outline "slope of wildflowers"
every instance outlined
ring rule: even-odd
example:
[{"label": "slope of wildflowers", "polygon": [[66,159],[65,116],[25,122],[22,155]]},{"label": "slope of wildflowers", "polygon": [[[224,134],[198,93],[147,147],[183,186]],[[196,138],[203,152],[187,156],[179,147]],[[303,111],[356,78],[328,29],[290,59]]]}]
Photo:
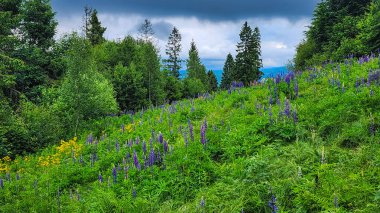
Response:
[{"label": "slope of wildflowers", "polygon": [[71,140],[45,150],[38,154],[13,159],[5,158],[0,160],[0,212],[7,212],[307,212],[380,212],[380,146],[379,142],[380,112],[380,59],[374,55],[358,59],[347,59],[344,64],[330,63],[296,74],[290,73],[244,89],[240,84],[234,84],[229,90],[127,115],[106,117],[93,123],[91,130]]}]

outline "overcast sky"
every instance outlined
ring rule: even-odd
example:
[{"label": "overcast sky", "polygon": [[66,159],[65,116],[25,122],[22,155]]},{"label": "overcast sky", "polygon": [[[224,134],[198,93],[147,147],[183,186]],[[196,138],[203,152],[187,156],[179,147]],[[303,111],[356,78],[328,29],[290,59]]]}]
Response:
[{"label": "overcast sky", "polygon": [[239,40],[239,34],[243,23],[247,20],[253,29],[257,25],[261,32],[262,57],[264,67],[283,66],[288,60],[293,58],[295,47],[304,37],[304,32],[310,23],[313,10],[319,0],[233,0],[229,1],[223,0],[109,0],[105,1],[95,0],[52,0],[52,5],[59,23],[58,28],[58,35],[75,31],[80,31],[82,25],[84,6],[87,5],[97,10],[100,21],[107,29],[104,36],[108,39],[121,39],[128,35],[137,36],[139,27],[145,19],[150,19],[158,41],[158,46],[164,59],[165,43],[174,25],[178,28],[182,36],[182,58],[186,60],[191,40],[194,39],[199,51],[200,57],[209,69],[222,69],[226,55],[230,53],[236,56],[236,45]]}]

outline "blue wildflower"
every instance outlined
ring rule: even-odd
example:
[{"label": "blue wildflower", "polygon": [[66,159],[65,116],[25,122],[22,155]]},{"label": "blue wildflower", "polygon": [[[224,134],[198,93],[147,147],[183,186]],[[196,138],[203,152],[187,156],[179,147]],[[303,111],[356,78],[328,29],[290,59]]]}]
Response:
[{"label": "blue wildflower", "polygon": [[272,211],[272,213],[277,213],[278,211],[278,207],[276,205],[276,197],[272,194],[271,198],[268,204]]},{"label": "blue wildflower", "polygon": [[100,184],[103,183],[103,178],[100,172],[99,171],[98,179]]},{"label": "blue wildflower", "polygon": [[117,181],[117,171],[115,165],[112,170],[112,172],[114,183],[118,182]]},{"label": "blue wildflower", "polygon": [[158,139],[159,143],[161,143],[162,145],[163,141],[163,136],[161,132],[159,132],[159,135]]},{"label": "blue wildflower", "polygon": [[206,128],[203,124],[201,127],[201,133],[200,131],[201,137],[201,142],[204,146],[206,143]]},{"label": "blue wildflower", "polygon": [[134,155],[133,156],[134,160],[134,164],[137,169],[140,170],[141,170],[141,167],[138,160],[136,151],[134,149]]}]

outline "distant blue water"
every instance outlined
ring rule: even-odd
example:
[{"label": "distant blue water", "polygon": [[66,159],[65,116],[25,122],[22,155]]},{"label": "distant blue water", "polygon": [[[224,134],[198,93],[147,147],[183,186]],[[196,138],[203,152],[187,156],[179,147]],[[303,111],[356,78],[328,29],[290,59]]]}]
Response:
[{"label": "distant blue water", "polygon": [[[261,68],[261,71],[265,74],[261,77],[264,78],[269,78],[274,77],[278,74],[284,74],[288,72],[288,71],[285,66],[283,66],[281,67]],[[223,70],[212,70],[217,78],[218,84],[220,84],[222,77]],[[181,79],[186,77],[186,70],[180,70],[180,77]]]}]

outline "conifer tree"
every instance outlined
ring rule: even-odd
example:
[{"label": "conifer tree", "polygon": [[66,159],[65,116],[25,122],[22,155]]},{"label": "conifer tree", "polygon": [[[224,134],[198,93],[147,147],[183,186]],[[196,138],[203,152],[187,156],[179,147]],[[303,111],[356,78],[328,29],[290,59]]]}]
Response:
[{"label": "conifer tree", "polygon": [[89,35],[90,23],[91,15],[93,11],[92,8],[86,5],[84,9],[84,14],[85,12],[83,19],[83,28],[82,28],[86,39],[89,39]]},{"label": "conifer tree", "polygon": [[181,35],[176,27],[174,27],[170,35],[169,36],[168,43],[166,46],[166,54],[168,55],[168,59],[164,60],[166,64],[166,66],[170,72],[170,75],[176,77],[178,80],[179,76],[179,71],[181,67],[180,63],[181,63],[182,60],[180,59],[179,55],[181,51]]},{"label": "conifer tree", "polygon": [[209,91],[216,91],[218,88],[218,84],[217,79],[213,71],[209,70],[207,74],[208,78],[208,83]]},{"label": "conifer tree", "polygon": [[31,0],[25,2],[23,9],[23,20],[21,29],[22,29],[23,38],[29,45],[33,45],[46,51],[54,42],[54,38],[56,27],[58,23],[54,18],[55,14],[52,9],[49,0]]},{"label": "conifer tree", "polygon": [[187,77],[190,78],[198,79],[205,85],[209,84],[208,83],[207,79],[207,75],[205,66],[201,63],[198,52],[197,48],[194,41],[193,42],[192,40],[191,45],[189,52],[189,58],[187,61]]},{"label": "conifer tree", "polygon": [[144,42],[149,42],[153,43],[154,36],[154,32],[152,26],[151,21],[147,19],[145,19],[143,24],[140,26],[139,31],[139,35],[140,39]]},{"label": "conifer tree", "polygon": [[105,40],[103,36],[104,32],[105,32],[106,28],[101,26],[101,23],[98,18],[96,9],[94,9],[93,11],[92,9],[91,16],[89,22],[88,35],[87,35],[92,45],[96,45],[101,43]]},{"label": "conifer tree", "polygon": [[246,85],[255,80],[257,80],[261,77],[262,73],[259,69],[261,67],[260,48],[260,34],[258,28],[253,31],[246,21],[245,22],[240,33],[240,41],[237,46],[236,67],[236,78],[235,80],[243,82]]},{"label": "conifer tree", "polygon": [[225,89],[229,88],[231,84],[234,79],[235,71],[235,63],[232,55],[229,53],[227,56],[223,69],[223,71],[221,83],[220,87],[224,89]]}]

